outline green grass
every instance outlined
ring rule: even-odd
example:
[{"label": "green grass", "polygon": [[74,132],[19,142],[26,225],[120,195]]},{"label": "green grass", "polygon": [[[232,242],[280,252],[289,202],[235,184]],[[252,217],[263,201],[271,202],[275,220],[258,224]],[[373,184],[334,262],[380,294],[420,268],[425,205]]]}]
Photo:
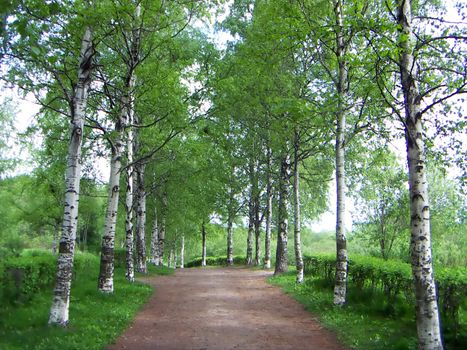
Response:
[{"label": "green grass", "polygon": [[295,285],[295,272],[290,272],[283,275],[269,278],[269,282],[282,287],[284,291],[302,304],[311,312],[319,318],[323,325],[335,332],[341,341],[352,348],[362,350],[384,349],[389,350],[401,350],[416,349],[416,331],[415,320],[410,315],[410,311],[402,314],[392,315],[393,310],[383,307],[382,296],[350,288],[348,292],[349,297],[348,304],[342,307],[335,307],[332,303],[332,288],[323,281],[307,277],[303,285]]},{"label": "green grass", "polygon": [[[70,308],[70,323],[67,328],[53,327],[47,326],[48,314],[52,297],[52,290],[41,291],[28,304],[17,306],[8,306],[0,308],[0,349],[4,350],[45,349],[50,350],[57,349],[102,349],[115,340],[129,324],[135,314],[154,292],[150,286],[138,282],[132,283],[127,282],[124,276],[124,270],[120,268],[115,270],[115,292],[111,295],[105,295],[97,291],[98,266],[94,266],[85,273],[78,274],[72,285]],[[149,275],[174,273],[170,268],[149,266]]]}]

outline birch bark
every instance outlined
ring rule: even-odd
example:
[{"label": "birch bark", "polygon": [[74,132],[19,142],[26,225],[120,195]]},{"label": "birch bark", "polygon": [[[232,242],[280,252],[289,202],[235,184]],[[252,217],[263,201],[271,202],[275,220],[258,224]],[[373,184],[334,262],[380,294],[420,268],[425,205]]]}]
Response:
[{"label": "birch bark", "polygon": [[167,213],[168,205],[167,193],[164,191],[162,198],[162,206],[163,208],[162,213],[161,224],[159,232],[159,243],[158,252],[159,262],[159,266],[163,266],[164,262],[163,258],[164,256],[165,235],[166,233],[166,217]]},{"label": "birch bark", "polygon": [[399,60],[401,80],[405,106],[405,132],[409,173],[410,212],[411,216],[411,234],[410,249],[412,270],[414,281],[416,300],[416,310],[418,341],[418,348],[422,350],[443,349],[441,334],[437,299],[432,260],[428,185],[426,177],[425,154],[425,146],[423,138],[423,128],[420,102],[422,98],[416,81],[418,74],[416,59],[413,54],[414,42],[414,35],[412,27],[412,12],[410,0],[399,0],[398,5],[398,15],[400,55]]},{"label": "birch bark", "polygon": [[277,275],[288,271],[287,243],[288,239],[288,211],[287,213],[289,191],[290,165],[290,159],[288,153],[282,156],[279,185],[279,197],[278,220],[278,233],[277,240],[276,259],[274,275]]},{"label": "birch bark", "polygon": [[233,264],[233,225],[232,220],[229,213],[229,216],[227,224],[227,264],[230,266],[234,265]]},{"label": "birch bark", "polygon": [[272,178],[271,174],[272,168],[272,158],[271,149],[268,145],[267,152],[267,186],[266,201],[265,230],[265,252],[264,267],[267,269],[271,268],[271,234],[272,212]]},{"label": "birch bark", "polygon": [[185,239],[183,234],[181,240],[180,257],[180,268],[183,269],[184,267],[185,249]]},{"label": "birch bark", "polygon": [[201,264],[203,267],[206,266],[206,232],[205,225],[204,221],[203,221],[201,229],[202,237],[202,264]]},{"label": "birch bark", "polygon": [[152,234],[151,236],[150,261],[153,265],[158,266],[159,264],[159,255],[158,251],[159,247],[159,229],[157,213],[157,208],[155,205],[154,216],[154,220]]},{"label": "birch bark", "polygon": [[301,247],[301,228],[300,205],[299,180],[299,166],[298,168],[299,160],[298,152],[299,150],[299,138],[298,133],[299,132],[295,131],[294,154],[294,165],[293,169],[294,177],[294,182],[293,186],[294,194],[294,246],[295,250],[296,270],[296,283],[303,283],[304,273],[304,268],[302,252]]},{"label": "birch bark", "polygon": [[233,230],[234,210],[235,212],[234,205],[234,192],[232,186],[230,186],[229,193],[228,215],[227,222],[227,265],[232,267],[233,263]]},{"label": "birch bark", "polygon": [[345,57],[346,43],[344,38],[343,17],[342,13],[343,9],[343,5],[341,0],[334,1],[335,8],[336,28],[336,54],[338,65],[338,81],[337,85],[338,101],[338,108],[336,114],[336,142],[335,146],[336,160],[336,195],[337,199],[336,208],[336,268],[334,292],[334,305],[344,305],[346,301],[347,274],[348,256],[347,251],[345,226],[344,222],[345,214],[345,199],[346,195],[345,180],[345,154],[346,108],[345,103],[348,93],[348,69]]},{"label": "birch bark", "polygon": [[146,196],[147,196],[144,183],[145,165],[143,164],[138,164],[135,166],[136,180],[136,201],[137,199],[136,208],[136,249],[137,253],[136,258],[136,271],[143,273],[147,273],[146,254],[145,226],[146,222]]},{"label": "birch bark", "polygon": [[[126,238],[125,242],[126,250],[126,277],[130,282],[134,282],[134,243],[133,220],[133,180],[133,166],[128,166],[126,170],[126,187],[125,210],[126,215],[125,220],[125,226]],[[130,127],[127,133],[127,163],[130,164],[133,162],[133,132]],[[129,119],[129,123],[133,122],[132,112]]]},{"label": "birch bark", "polygon": [[249,215],[248,228],[247,243],[246,260],[246,264],[248,265],[252,265],[253,261],[253,244],[254,222],[254,214],[253,193],[253,188],[251,188],[250,193],[249,201],[248,206],[249,204]]},{"label": "birch bark", "polygon": [[168,262],[167,263],[169,268],[172,268],[172,257],[173,251],[171,248],[169,251],[168,260],[167,258]]},{"label": "birch bark", "polygon": [[67,167],[65,175],[65,191],[63,225],[61,238],[59,244],[59,252],[57,260],[57,272],[55,285],[48,323],[63,326],[67,326],[69,319],[69,312],[70,294],[77,226],[78,216],[78,209],[80,188],[81,166],[80,161],[85,112],[92,70],[92,58],[94,54],[92,42],[92,32],[90,28],[86,28],[85,32],[82,39],[79,65],[78,72],[78,80],[75,88],[73,105],[72,118],[70,129],[70,139],[67,157]]},{"label": "birch bark", "polygon": [[[121,163],[123,142],[123,135],[125,120],[127,114],[127,110],[124,106],[121,113],[116,123],[115,128],[116,137],[112,145],[109,184],[109,190],[104,228],[104,233],[102,239],[100,265],[100,271],[98,281],[98,291],[105,293],[113,293],[114,255],[115,233],[117,217],[120,186]],[[128,100],[124,99],[123,105],[127,105]]]},{"label": "birch bark", "polygon": [[[257,189],[255,196],[254,208],[255,216],[254,214],[254,218],[255,246],[255,265],[258,266],[261,264],[261,232],[260,227],[261,223],[260,218],[260,205],[259,201],[260,201],[258,190]],[[257,181],[256,183],[256,189],[258,188]]]}]

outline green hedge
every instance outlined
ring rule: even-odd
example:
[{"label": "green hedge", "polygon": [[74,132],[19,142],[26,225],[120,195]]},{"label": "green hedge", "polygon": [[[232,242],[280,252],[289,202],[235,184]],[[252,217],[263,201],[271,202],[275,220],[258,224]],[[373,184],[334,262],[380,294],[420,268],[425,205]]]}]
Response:
[{"label": "green hedge", "polygon": [[[225,256],[219,256],[215,257],[209,256],[210,257],[206,257],[206,265],[209,266],[227,266],[227,257]],[[202,260],[202,258],[196,258],[184,265],[188,268],[193,267],[197,267],[201,266]],[[234,265],[240,265],[245,264],[246,257],[242,256],[235,256],[234,255],[233,260]]]},{"label": "green hedge", "polygon": [[[404,297],[410,304],[414,305],[415,301],[411,268],[410,264],[393,260],[385,260],[373,257],[356,256],[350,258],[348,270],[349,282],[361,289],[379,290],[385,294],[389,304],[398,296]],[[454,332],[460,331],[460,308],[466,309],[467,281],[467,268],[436,268],[435,275],[438,293],[440,313],[445,325],[454,328]],[[333,282],[335,271],[335,255],[314,255],[312,256],[304,256],[305,273],[314,276]]]},{"label": "green hedge", "polygon": [[[0,264],[0,301],[10,303],[24,303],[28,301],[40,290],[52,287],[56,276],[56,256],[47,251],[35,250],[25,250],[20,257],[10,257]],[[74,262],[74,274],[83,271],[88,271],[90,267],[98,263],[98,258],[92,254],[84,253],[77,253]]]}]

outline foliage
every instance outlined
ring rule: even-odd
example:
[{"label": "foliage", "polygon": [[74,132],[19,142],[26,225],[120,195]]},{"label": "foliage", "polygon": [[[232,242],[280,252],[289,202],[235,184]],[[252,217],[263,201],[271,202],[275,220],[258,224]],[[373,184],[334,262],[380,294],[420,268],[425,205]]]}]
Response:
[{"label": "foliage", "polygon": [[[5,303],[21,304],[26,303],[33,299],[34,295],[39,292],[51,287],[56,277],[56,256],[49,251],[39,250],[24,250],[20,256],[11,257],[2,262],[0,266],[0,299]],[[76,255],[74,267],[75,274],[85,272],[97,262],[96,256],[86,253]]]},{"label": "foliage", "polygon": [[307,275],[304,283],[296,285],[295,280],[295,272],[290,273],[268,279],[270,283],[281,286],[284,291],[306,307],[313,315],[318,317],[320,322],[326,327],[335,332],[340,340],[351,348],[361,350],[385,349],[390,350],[406,350],[416,348],[415,325],[413,318],[407,316],[395,318],[388,317],[380,303],[384,298],[377,292],[371,293],[360,290],[351,284],[348,288],[348,304],[342,307],[333,306],[332,284]]},{"label": "foliage", "polygon": [[[53,167],[38,169],[32,175],[21,175],[0,180],[0,200],[3,204],[0,208],[0,215],[2,219],[2,225],[0,229],[0,245],[4,254],[0,250],[0,255],[7,254],[12,255],[19,254],[23,248],[35,248],[52,249],[57,243],[61,227],[63,207],[61,205],[63,198],[63,183],[58,180],[59,176]],[[82,179],[81,184],[82,194],[80,202],[78,232],[78,245],[82,250],[93,249],[97,245],[100,238],[100,233],[98,228],[103,220],[103,207],[104,199],[100,196],[103,187],[88,179]]]},{"label": "foliage", "polygon": [[[410,264],[394,260],[386,260],[374,257],[360,256],[354,256],[350,258],[348,271],[351,284],[355,286],[357,290],[364,290],[377,291],[386,297],[383,302],[393,315],[397,315],[398,311],[395,306],[397,300],[401,298],[409,305],[415,305],[412,283],[412,276]],[[462,267],[454,268],[444,268],[440,267],[435,270],[439,302],[440,312],[445,330],[445,336],[454,338],[457,342],[464,336],[461,330],[465,323],[462,315],[467,306],[467,269]],[[314,255],[304,257],[305,273],[332,283],[334,278],[335,268],[335,255]]]},{"label": "foliage", "polygon": [[356,224],[357,237],[365,246],[378,251],[377,255],[385,259],[397,256],[394,252],[402,245],[406,245],[410,224],[409,219],[408,192],[405,185],[407,175],[394,154],[386,147],[379,147],[375,150],[371,150],[369,156],[360,165],[364,171],[356,174],[352,180],[355,184],[354,188],[358,213],[358,218]]},{"label": "foliage", "polygon": [[13,158],[14,154],[12,154],[11,149],[13,147],[12,138],[12,134],[14,131],[14,127],[13,122],[15,113],[17,113],[13,105],[10,101],[0,101],[0,179],[4,177],[5,174],[11,173],[17,161]]},{"label": "foliage", "polygon": [[[26,349],[103,349],[115,340],[118,335],[126,328],[136,312],[147,300],[153,291],[150,286],[136,282],[131,284],[125,279],[123,270],[118,268],[115,272],[116,289],[113,295],[107,295],[97,292],[96,283],[98,272],[98,257],[88,254],[76,254],[76,272],[71,299],[70,310],[73,320],[73,326],[68,328],[51,327],[47,326],[48,314],[52,297],[50,289],[37,290],[27,304],[15,305],[9,305],[2,302],[2,308],[0,312],[0,348],[13,350]],[[38,256],[45,256],[41,252]]]},{"label": "foliage", "polygon": [[[206,265],[209,266],[227,266],[227,256],[207,256],[206,259]],[[200,267],[202,262],[202,258],[197,258],[192,260],[184,266],[188,268],[193,267]],[[245,256],[235,256],[234,255],[233,260],[234,265],[244,265],[246,260]]]}]

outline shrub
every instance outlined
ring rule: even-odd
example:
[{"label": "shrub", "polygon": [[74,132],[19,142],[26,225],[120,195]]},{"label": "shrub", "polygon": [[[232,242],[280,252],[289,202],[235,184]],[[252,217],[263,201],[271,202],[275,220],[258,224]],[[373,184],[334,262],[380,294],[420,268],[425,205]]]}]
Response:
[{"label": "shrub", "polygon": [[3,301],[20,303],[25,302],[30,300],[38,290],[51,286],[55,278],[56,264],[56,258],[50,253],[49,255],[29,256],[24,256],[14,257],[9,259],[3,263],[0,280],[1,284],[1,297]]},{"label": "shrub", "polygon": [[[50,252],[36,249],[37,250],[25,250],[20,257],[10,257],[0,265],[0,300],[11,303],[24,303],[29,301],[38,291],[52,287],[56,277],[56,261],[57,257]],[[90,253],[85,253],[77,252],[74,261],[74,277],[78,273],[87,271],[98,263],[98,258]]]},{"label": "shrub", "polygon": [[[411,268],[409,263],[392,260],[384,260],[379,258],[363,256],[354,256],[349,259],[348,274],[350,282],[360,289],[378,290],[386,294],[386,301],[389,306],[398,297],[404,297],[408,303],[413,305],[415,301]],[[435,273],[440,312],[444,326],[449,328],[457,337],[461,332],[460,307],[465,308],[467,291],[467,268],[457,267],[459,268],[437,268]],[[335,269],[335,255],[306,255],[304,261],[305,273],[325,280],[332,284],[334,279]]]},{"label": "shrub", "polygon": [[[209,266],[227,266],[227,257],[225,256],[219,256],[215,257],[209,256],[210,257],[206,257],[206,265]],[[191,267],[197,267],[201,266],[202,260],[202,258],[196,258],[184,265],[188,268]],[[233,260],[234,265],[240,265],[245,264],[245,257],[243,256],[235,256],[234,255]]]}]

